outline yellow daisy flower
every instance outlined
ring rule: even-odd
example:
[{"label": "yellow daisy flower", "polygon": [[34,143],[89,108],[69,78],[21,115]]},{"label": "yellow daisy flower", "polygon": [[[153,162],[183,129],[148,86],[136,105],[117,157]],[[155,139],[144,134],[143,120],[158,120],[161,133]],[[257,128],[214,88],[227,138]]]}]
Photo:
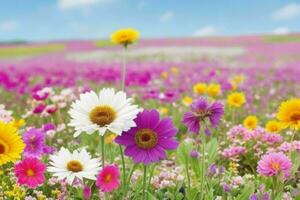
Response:
[{"label": "yellow daisy flower", "polygon": [[257,117],[253,115],[248,116],[243,122],[243,125],[247,128],[252,130],[253,129],[257,127],[258,121]]},{"label": "yellow daisy flower", "polygon": [[139,32],[137,30],[130,28],[126,28],[128,29],[120,29],[115,32],[111,35],[111,39],[114,43],[123,45],[125,47],[129,46],[128,45],[133,43],[138,40],[139,36]]},{"label": "yellow daisy flower", "polygon": [[213,83],[211,84],[207,87],[207,94],[212,97],[214,97],[218,96],[221,92],[221,86],[218,84]]},{"label": "yellow daisy flower", "polygon": [[25,145],[20,136],[16,128],[9,124],[5,124],[5,123],[0,121],[0,166],[9,162],[14,162],[19,159],[21,158],[21,154],[23,151],[25,147]]},{"label": "yellow daisy flower", "polygon": [[9,123],[14,127],[18,129],[24,125],[25,125],[25,121],[26,120],[22,119],[17,120],[15,119],[11,122]]},{"label": "yellow daisy flower", "polygon": [[192,98],[188,96],[184,96],[182,100],[182,103],[187,106],[188,106],[192,103],[193,99]]},{"label": "yellow daisy flower", "polygon": [[277,114],[277,118],[282,124],[284,128],[285,128],[289,127],[293,129],[299,129],[300,127],[300,98],[292,98],[292,99],[282,102],[280,106]]},{"label": "yellow daisy flower", "polygon": [[200,82],[196,84],[193,86],[193,89],[194,93],[199,94],[197,95],[202,95],[206,92],[207,86],[205,83],[202,83]]},{"label": "yellow daisy flower", "polygon": [[271,120],[267,122],[265,128],[268,132],[276,133],[280,131],[282,129],[281,124],[280,122],[273,120]]},{"label": "yellow daisy flower", "polygon": [[246,101],[244,93],[240,92],[234,92],[230,94],[227,97],[227,103],[231,106],[235,107],[239,107],[243,105]]}]

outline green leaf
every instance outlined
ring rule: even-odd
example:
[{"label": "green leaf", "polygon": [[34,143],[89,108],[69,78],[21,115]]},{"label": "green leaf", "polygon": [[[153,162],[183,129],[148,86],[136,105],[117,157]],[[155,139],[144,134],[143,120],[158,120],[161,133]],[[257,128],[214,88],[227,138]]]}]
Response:
[{"label": "green leaf", "polygon": [[218,142],[216,138],[214,138],[208,142],[207,146],[207,150],[206,150],[208,154],[208,165],[212,164],[215,160],[217,156]]}]

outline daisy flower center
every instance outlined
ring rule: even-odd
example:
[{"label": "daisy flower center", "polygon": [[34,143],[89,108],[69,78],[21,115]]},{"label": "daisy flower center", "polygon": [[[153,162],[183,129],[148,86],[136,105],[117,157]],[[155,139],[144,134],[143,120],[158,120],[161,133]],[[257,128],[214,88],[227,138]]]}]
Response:
[{"label": "daisy flower center", "polygon": [[27,171],[26,169],[26,175],[29,177],[31,177],[35,175],[35,173],[32,169],[28,169]]},{"label": "daisy flower center", "polygon": [[143,149],[150,149],[154,147],[157,143],[158,141],[157,134],[152,130],[147,128],[145,129],[141,129],[136,132],[135,137],[135,141],[138,146]]},{"label": "daisy flower center", "polygon": [[78,172],[83,171],[83,166],[79,161],[75,160],[72,160],[68,162],[67,165],[67,169],[70,171],[74,172]]},{"label": "daisy flower center", "polygon": [[277,162],[273,162],[272,164],[271,162],[271,167],[273,170],[278,171],[280,168],[280,164]]},{"label": "daisy flower center", "polygon": [[7,152],[8,151],[8,147],[6,143],[0,139],[0,154],[3,154]]},{"label": "daisy flower center", "polygon": [[89,115],[91,121],[96,124],[102,127],[111,123],[115,120],[116,116],[116,112],[115,111],[112,107],[105,105],[101,106],[98,106],[92,109]]}]

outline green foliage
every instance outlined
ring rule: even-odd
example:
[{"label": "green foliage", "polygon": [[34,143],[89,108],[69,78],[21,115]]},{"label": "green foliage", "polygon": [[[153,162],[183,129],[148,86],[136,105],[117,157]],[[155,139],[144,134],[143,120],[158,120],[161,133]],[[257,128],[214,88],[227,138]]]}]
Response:
[{"label": "green foliage", "polygon": [[0,48],[0,58],[14,58],[30,56],[43,54],[55,52],[64,50],[65,49],[65,45],[63,44],[46,44],[48,45],[29,46],[22,46],[10,47]]},{"label": "green foliage", "polygon": [[300,35],[271,35],[269,36],[265,36],[264,39],[266,42],[273,43],[277,43],[294,42],[300,42]]},{"label": "green foliage", "polygon": [[106,40],[102,39],[104,40],[99,40],[95,42],[95,45],[98,47],[110,47],[115,46],[115,44],[109,40]]}]

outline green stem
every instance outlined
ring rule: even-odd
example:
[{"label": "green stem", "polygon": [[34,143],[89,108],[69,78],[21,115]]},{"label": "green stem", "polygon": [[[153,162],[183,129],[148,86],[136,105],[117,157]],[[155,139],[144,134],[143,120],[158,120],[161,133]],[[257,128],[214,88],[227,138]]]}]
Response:
[{"label": "green stem", "polygon": [[206,138],[204,131],[202,134],[200,131],[202,145],[201,154],[202,154],[201,161],[201,200],[203,200],[205,196],[204,197],[205,190],[206,190],[204,186],[205,182],[205,146],[206,140],[205,136]]},{"label": "green stem", "polygon": [[273,179],[273,186],[271,195],[271,199],[275,199],[276,195],[275,193],[277,188],[277,177],[274,176]]},{"label": "green stem", "polygon": [[138,165],[134,164],[131,169],[128,177],[127,178],[127,182],[125,182],[125,191],[123,195],[125,198],[126,196],[128,191],[128,187],[129,187],[132,175],[135,170],[137,166]]},{"label": "green stem", "polygon": [[147,167],[148,166],[144,165],[144,169],[143,184],[143,198],[141,199],[145,200],[146,189],[146,185],[147,171]]},{"label": "green stem", "polygon": [[186,168],[185,166],[186,170],[186,174],[188,183],[188,193],[190,193],[191,187],[190,179],[189,168],[189,163],[187,159],[185,165],[186,163]]},{"label": "green stem", "polygon": [[126,69],[127,59],[126,61],[127,57],[127,49],[126,45],[123,49],[123,56],[122,71],[122,75],[121,90],[124,91],[125,91],[126,77]]},{"label": "green stem", "polygon": [[123,195],[125,195],[126,183],[126,176],[125,161],[122,147],[120,144],[119,147],[121,158],[122,164],[122,168],[123,176],[122,174],[123,180]]},{"label": "green stem", "polygon": [[101,144],[101,148],[102,162],[102,168],[104,168],[105,164],[105,157],[104,153],[105,155],[104,150],[104,136],[101,136],[101,142],[100,140]]},{"label": "green stem", "polygon": [[155,167],[157,165],[153,164],[152,169],[151,167],[150,175],[148,179],[149,179],[148,182],[148,187],[151,183],[151,180],[153,176]]}]

